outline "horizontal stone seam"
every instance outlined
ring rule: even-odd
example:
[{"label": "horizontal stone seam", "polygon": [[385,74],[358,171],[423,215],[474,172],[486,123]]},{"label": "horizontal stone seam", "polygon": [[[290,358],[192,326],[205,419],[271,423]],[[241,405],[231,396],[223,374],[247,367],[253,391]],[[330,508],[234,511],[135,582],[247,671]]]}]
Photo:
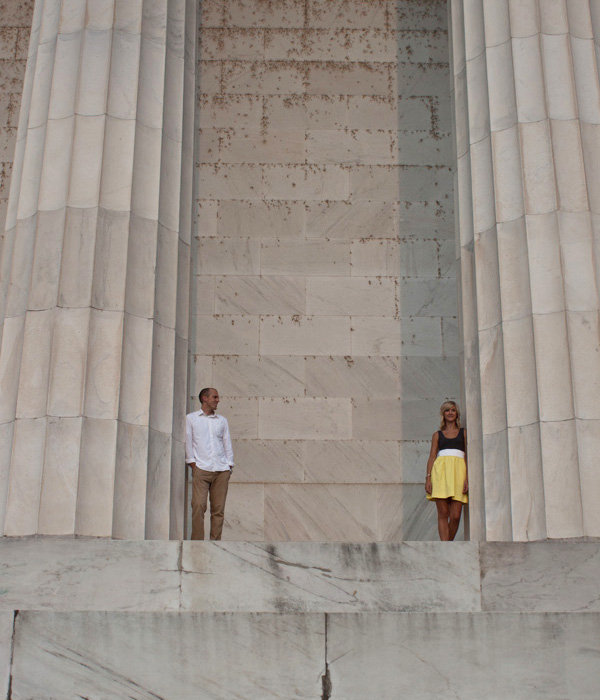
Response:
[{"label": "horizontal stone seam", "polygon": [[[585,313],[593,313],[598,311],[598,307],[594,307],[586,309],[577,309],[565,308],[552,311],[542,312],[533,312],[513,318],[503,319],[497,323],[487,326],[478,327],[478,332],[486,331],[501,327],[508,323],[515,321],[520,321],[528,318],[543,317],[558,314],[568,314],[566,315]],[[457,318],[453,317],[425,316],[427,317],[410,316],[401,318]]]},{"label": "horizontal stone seam", "polygon": [[572,417],[561,419],[555,419],[549,420],[541,418],[537,420],[527,424],[507,426],[495,432],[481,432],[485,436],[496,436],[505,432],[510,428],[514,428],[527,427],[538,424],[539,425],[544,425],[566,423],[576,421],[592,421],[596,422],[600,420],[595,418],[579,418],[576,416],[570,416]]},{"label": "horizontal stone seam", "polygon": [[132,117],[124,117],[109,113],[110,112],[101,112],[97,114],[85,114],[78,112],[74,112],[66,117],[60,117],[56,118],[49,117],[39,124],[29,125],[27,126],[26,133],[46,126],[48,122],[55,121],[53,122],[60,121],[72,118],[75,116],[88,117],[97,117],[102,116],[109,117],[116,120],[132,122],[139,122],[140,120],[138,116]]},{"label": "horizontal stone seam", "polygon": [[390,103],[403,99],[411,99],[420,100],[437,96],[433,95],[403,95],[399,96],[395,95],[390,96],[389,94],[381,95],[365,94],[367,95],[358,95],[354,93],[307,93],[303,92],[275,93],[259,94],[255,92],[233,93],[224,91],[219,93],[209,92],[197,92],[197,101],[206,100],[212,101],[216,98],[250,98],[254,101],[258,102],[265,99],[274,98],[284,100],[287,98],[297,101],[302,105],[301,100],[305,99],[320,98],[328,98],[328,101],[335,100],[341,101],[350,98],[386,103]]},{"label": "horizontal stone seam", "polygon": [[[441,28],[432,29],[404,28],[405,29],[373,26],[369,27],[335,26],[329,27],[317,26],[271,27],[225,24],[223,25],[214,25],[203,27],[203,35],[222,34],[230,30],[247,33],[254,37],[260,34],[275,32],[295,33],[301,37],[308,33],[330,33],[341,35],[349,33],[358,35],[368,33],[378,35],[417,35],[423,37],[427,37],[432,34],[448,35],[448,30]],[[199,43],[203,42],[201,36]]]},{"label": "horizontal stone seam", "polygon": [[[6,314],[4,318],[21,318],[28,314],[43,313],[57,309],[68,310],[73,310],[88,309],[102,312],[113,313],[119,313],[140,319],[153,321],[156,325],[169,330],[175,330],[177,325],[168,325],[159,321],[155,316],[146,316],[133,313],[124,308],[102,308],[91,305],[82,305],[64,306],[56,304],[42,309],[27,309],[23,312],[16,315]],[[221,316],[242,315],[244,314],[207,314],[204,316]]]},{"label": "horizontal stone seam", "polygon": [[[362,168],[384,170],[391,173],[398,171],[407,171],[417,168],[429,171],[443,171],[454,172],[453,165],[445,164],[371,163],[362,163],[296,162],[292,163],[286,162],[277,163],[271,162],[260,162],[252,161],[236,163],[208,161],[195,161],[195,168],[201,166],[213,169],[217,173],[243,165],[252,167],[275,168],[284,168],[294,170],[305,169],[310,172],[325,172],[329,170],[347,172],[351,173]],[[240,201],[253,202],[258,201],[262,202],[267,201],[279,202],[284,201],[293,202],[322,203],[326,202],[345,203],[353,203],[357,201],[351,197],[349,198],[328,200],[292,199],[287,198],[264,200],[258,196],[254,198],[226,198],[216,199],[212,197],[199,197],[196,201]],[[401,203],[407,200],[382,200],[358,199],[359,202],[367,201],[381,203]],[[489,133],[485,138],[489,138]]]},{"label": "horizontal stone seam", "polygon": [[[492,132],[488,129],[485,135],[479,139],[473,141],[469,141],[469,146],[474,146],[484,142],[484,141],[489,140]],[[491,147],[490,145],[490,149],[491,151]]]},{"label": "horizontal stone seam", "polygon": [[391,60],[386,61],[378,60],[352,60],[354,61],[323,59],[325,60],[313,59],[265,59],[224,59],[200,58],[199,61],[203,63],[221,64],[236,65],[234,64],[247,65],[261,64],[264,65],[281,64],[287,66],[291,63],[296,63],[304,65],[313,66],[338,65],[347,66],[348,70],[354,66],[371,66],[373,65],[386,67],[400,64],[430,67],[449,67],[449,62],[428,62],[422,61],[418,62]]},{"label": "horizontal stone seam", "polygon": [[84,26],[69,32],[61,31],[57,31],[51,38],[44,42],[39,42],[38,46],[50,43],[61,37],[73,37],[81,33],[88,32],[98,34],[110,32],[112,34],[118,34],[135,37],[139,37],[143,38],[147,41],[159,45],[165,45],[166,43],[144,35],[142,31],[133,32],[123,28],[118,28],[113,25],[104,28],[98,27],[92,27],[84,25]]},{"label": "horizontal stone seam", "polygon": [[511,43],[516,39],[525,39],[532,38],[536,36],[567,36],[578,39],[594,42],[596,40],[592,37],[582,37],[569,31],[555,32],[544,32],[540,31],[526,36],[515,36],[511,35],[508,39],[494,44],[486,44],[486,48],[491,48],[504,45],[504,44]]},{"label": "horizontal stone seam", "polygon": [[[98,421],[115,422],[134,427],[144,427],[156,433],[160,433],[164,435],[172,436],[172,432],[163,431],[153,427],[148,423],[132,423],[117,417],[98,417],[81,413],[70,415],[61,414],[57,415],[46,413],[39,416],[17,416],[12,419],[4,421],[0,420],[0,425],[6,425],[20,421],[37,421],[47,419],[84,419]],[[183,444],[183,441],[177,440],[173,437],[174,440]],[[280,482],[284,484],[289,482]]]},{"label": "horizontal stone seam", "polygon": [[465,57],[464,64],[465,62],[465,66],[468,66],[468,64],[473,62],[480,58],[482,56],[486,54],[486,47],[484,46],[480,52],[474,55],[469,57]]},{"label": "horizontal stone seam", "polygon": [[487,52],[487,49],[494,48],[505,45],[511,43],[512,37],[508,37],[508,38],[504,40],[497,43],[491,44],[486,43],[485,45],[485,49]]}]

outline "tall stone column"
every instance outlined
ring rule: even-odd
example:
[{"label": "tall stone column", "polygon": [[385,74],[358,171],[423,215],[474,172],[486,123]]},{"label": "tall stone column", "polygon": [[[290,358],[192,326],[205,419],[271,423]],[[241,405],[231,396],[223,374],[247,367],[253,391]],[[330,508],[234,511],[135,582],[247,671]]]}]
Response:
[{"label": "tall stone column", "polygon": [[599,4],[586,0],[452,0],[451,11],[457,151],[457,204],[460,241],[465,387],[471,446],[471,537],[490,540],[527,540],[600,535],[600,473],[596,466],[600,442],[599,242],[600,238],[600,93],[598,77]]},{"label": "tall stone column", "polygon": [[183,452],[187,342],[195,49],[195,1],[175,0],[38,0],[35,7],[2,258],[0,376],[0,523],[5,535],[68,534],[130,538],[180,538],[183,524]]}]

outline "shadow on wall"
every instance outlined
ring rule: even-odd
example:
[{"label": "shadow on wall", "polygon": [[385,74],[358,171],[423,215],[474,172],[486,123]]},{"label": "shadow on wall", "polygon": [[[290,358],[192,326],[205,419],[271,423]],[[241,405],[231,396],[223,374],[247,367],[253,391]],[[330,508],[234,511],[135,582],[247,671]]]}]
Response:
[{"label": "shadow on wall", "polygon": [[[402,431],[403,441],[400,445],[400,456],[405,482],[402,486],[402,535],[407,540],[438,540],[436,507],[422,498],[425,469],[432,435],[439,425],[439,406],[445,398],[460,400],[457,273],[453,197],[454,154],[451,115],[448,36],[446,1],[427,3],[397,2],[398,182],[398,261],[397,265],[398,303],[402,351],[400,360]],[[456,539],[463,539],[463,522]]]}]

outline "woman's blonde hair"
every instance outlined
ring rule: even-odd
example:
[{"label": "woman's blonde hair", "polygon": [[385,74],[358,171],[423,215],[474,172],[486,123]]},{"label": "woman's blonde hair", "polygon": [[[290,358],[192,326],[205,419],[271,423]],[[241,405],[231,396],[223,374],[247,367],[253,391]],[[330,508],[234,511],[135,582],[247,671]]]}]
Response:
[{"label": "woman's blonde hair", "polygon": [[444,415],[445,410],[451,407],[455,408],[457,414],[456,423],[457,428],[461,428],[460,414],[460,410],[458,405],[455,401],[451,400],[446,400],[440,407],[440,415],[441,417],[440,430],[444,430],[446,426],[446,421]]}]

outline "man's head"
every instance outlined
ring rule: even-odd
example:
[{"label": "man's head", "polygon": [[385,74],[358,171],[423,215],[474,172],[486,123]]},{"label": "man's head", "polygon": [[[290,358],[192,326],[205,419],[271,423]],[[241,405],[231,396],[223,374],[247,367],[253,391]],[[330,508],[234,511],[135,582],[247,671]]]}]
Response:
[{"label": "man's head", "polygon": [[216,389],[212,388],[205,388],[200,391],[199,396],[202,411],[205,413],[213,413],[215,412],[219,402],[219,395]]}]

